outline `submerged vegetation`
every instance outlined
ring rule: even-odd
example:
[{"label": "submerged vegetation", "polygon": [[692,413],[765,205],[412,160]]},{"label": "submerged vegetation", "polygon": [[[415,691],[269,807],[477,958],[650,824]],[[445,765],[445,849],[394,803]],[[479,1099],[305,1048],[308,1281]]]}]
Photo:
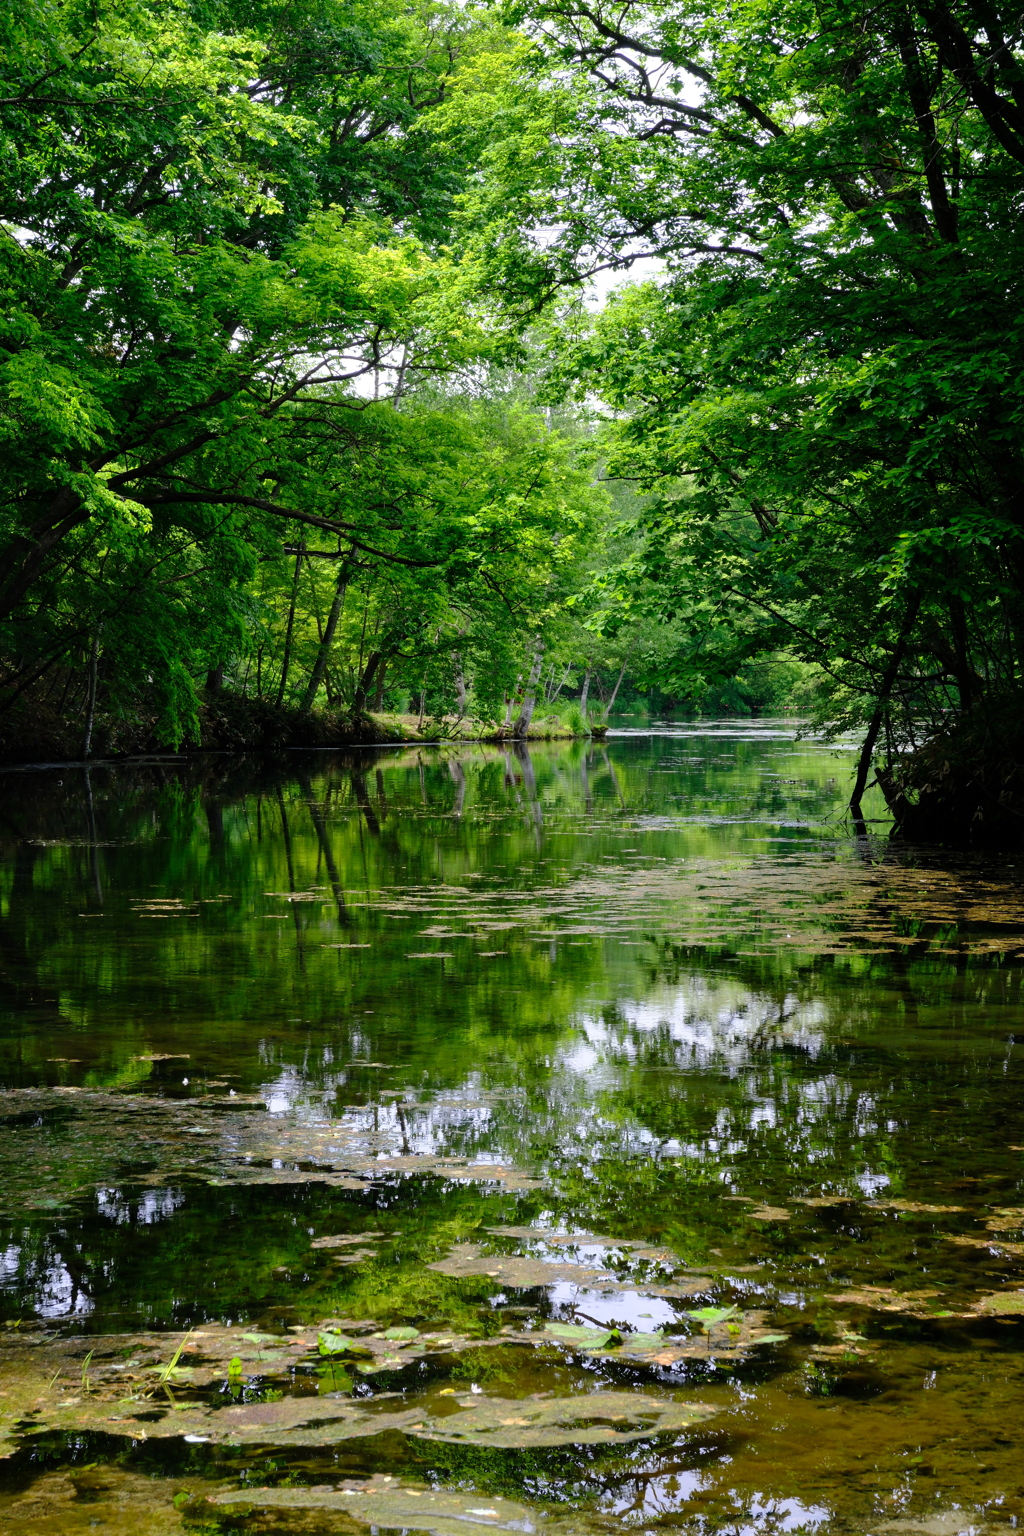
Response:
[{"label": "submerged vegetation", "polygon": [[[1018,716],[1024,626],[1021,491],[1024,110],[1019,19],[997,5],[901,3],[864,16],[841,4],[723,7],[715,0],[579,5],[573,0],[516,0],[505,7],[339,0],[155,0],[43,7],[15,0],[0,19],[2,365],[0,369],[0,737],[7,757],[74,757],[232,740],[215,722],[233,711],[252,741],[366,739],[369,714],[412,714],[419,728],[527,735],[534,709],[576,703],[570,731],[605,721],[622,688],[697,708],[800,707],[831,730],[858,728],[864,742],[851,793],[855,817],[877,761],[896,818],[924,833],[1019,829],[1021,744],[999,722]],[[940,728],[947,744],[941,773],[906,759]],[[601,305],[592,279],[621,274]],[[654,276],[628,278],[638,257],[654,259]]]}]

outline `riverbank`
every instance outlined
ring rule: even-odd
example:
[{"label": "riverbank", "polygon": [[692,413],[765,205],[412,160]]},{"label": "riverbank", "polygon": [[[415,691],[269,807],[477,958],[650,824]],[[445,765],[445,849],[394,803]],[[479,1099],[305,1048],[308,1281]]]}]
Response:
[{"label": "riverbank", "polygon": [[[99,713],[94,724],[88,752],[84,751],[84,724],[80,718],[68,719],[53,710],[38,707],[14,708],[0,718],[0,764],[80,761],[86,756],[106,759],[172,751],[185,755],[195,751],[270,752],[299,748],[332,748],[451,740],[496,742],[514,739],[498,722],[469,718],[421,719],[414,714],[370,713],[355,715],[342,709],[307,710],[221,691],[202,701],[194,735],[179,744],[169,740],[156,716],[127,718]],[[535,715],[526,738],[532,741],[570,740],[579,735],[555,715]],[[591,733],[601,737],[607,728],[598,726]]]},{"label": "riverbank", "polygon": [[1009,691],[980,699],[969,711],[952,719],[913,752],[876,776],[903,840],[932,843],[1019,845],[1024,839],[1024,702],[1019,693]]}]

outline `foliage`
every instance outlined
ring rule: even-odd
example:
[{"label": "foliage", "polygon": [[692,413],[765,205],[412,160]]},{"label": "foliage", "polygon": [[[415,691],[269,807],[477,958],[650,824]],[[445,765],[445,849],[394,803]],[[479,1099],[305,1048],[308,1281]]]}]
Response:
[{"label": "foliage", "polygon": [[713,0],[583,5],[573,0],[523,0],[509,10],[529,41],[521,53],[466,66],[459,90],[433,115],[454,138],[474,125],[488,170],[465,205],[476,248],[513,310],[528,311],[605,267],[627,268],[639,253],[660,257],[663,276],[616,292],[601,314],[570,307],[549,386],[605,402],[609,472],[627,477],[650,497],[637,522],[641,543],[620,573],[625,590],[650,582],[646,609],[677,627],[676,680],[699,691],[738,674],[751,658],[780,651],[820,668],[831,683],[824,710],[834,727],[868,724],[856,801],[876,739],[893,751],[945,711],[966,709],[990,687],[1017,687],[1022,653],[1022,246],[1024,127],[1018,21],[1003,7],[895,3],[865,14],[839,0],[727,7]]},{"label": "foliage", "polygon": [[[288,635],[277,664],[276,696],[311,705],[324,673],[288,676],[294,616],[284,571],[296,556],[316,607],[340,568],[367,588],[387,657],[430,655],[453,624],[489,655],[545,620],[586,522],[587,471],[529,413],[458,406],[434,411],[410,399],[425,380],[477,366],[502,345],[483,323],[473,270],[438,243],[470,162],[450,136],[442,145],[422,116],[446,97],[454,70],[487,38],[502,46],[490,22],[444,4],[225,3],[150,5],[141,0],[43,10],[25,1],[5,11],[0,272],[4,302],[0,429],[6,471],[0,509],[0,644],[8,705],[44,679],[64,710],[92,717],[98,689],[107,719],[152,714],[154,739],[175,743],[198,734],[199,686],[265,646],[282,589]],[[318,555],[328,562],[318,582],[301,568]]]}]

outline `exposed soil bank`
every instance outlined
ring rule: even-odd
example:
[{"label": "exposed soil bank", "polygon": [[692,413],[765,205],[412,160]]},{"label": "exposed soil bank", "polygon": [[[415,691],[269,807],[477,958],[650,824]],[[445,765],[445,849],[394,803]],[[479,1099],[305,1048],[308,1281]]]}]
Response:
[{"label": "exposed soil bank", "polygon": [[897,823],[896,834],[907,841],[990,844],[1024,842],[1024,695],[1014,693],[981,699],[968,713],[956,717],[918,750],[900,760],[892,770],[878,772],[878,780]]},{"label": "exposed soil bank", "polygon": [[[426,719],[420,727],[416,716],[353,714],[340,710],[309,711],[222,691],[206,699],[200,707],[198,736],[175,749],[161,734],[156,718],[124,719],[98,715],[92,734],[89,756],[103,759],[176,750],[185,755],[190,751],[278,751],[293,748],[334,748],[444,739],[490,741],[511,739],[490,723],[470,719],[442,723]],[[80,719],[69,720],[35,703],[0,715],[0,763],[82,761],[84,728]],[[528,733],[531,740],[571,739],[574,733],[556,721],[537,718]]]}]

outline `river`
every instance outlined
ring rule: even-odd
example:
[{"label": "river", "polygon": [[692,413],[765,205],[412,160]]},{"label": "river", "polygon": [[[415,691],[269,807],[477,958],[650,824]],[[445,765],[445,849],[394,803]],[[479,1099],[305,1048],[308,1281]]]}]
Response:
[{"label": "river", "polygon": [[624,1531],[746,1536],[786,1532],[953,1536],[1015,1529],[1024,1512],[1020,1427],[1024,1394],[1024,903],[1015,855],[899,847],[873,799],[867,839],[842,818],[854,755],[780,721],[718,721],[515,750],[472,745],[51,767],[0,774],[3,1019],[0,1065],[0,1530],[23,1533],[319,1532],[533,1530],[568,1536]]}]

